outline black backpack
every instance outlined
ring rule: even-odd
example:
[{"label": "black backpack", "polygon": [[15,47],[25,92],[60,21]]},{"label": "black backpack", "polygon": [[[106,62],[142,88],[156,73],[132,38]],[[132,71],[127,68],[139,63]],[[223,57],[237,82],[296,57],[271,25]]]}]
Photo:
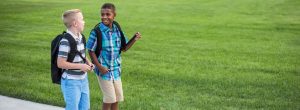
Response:
[{"label": "black backpack", "polygon": [[[99,23],[93,28],[95,29],[91,30],[96,32],[97,41],[97,45],[96,48],[95,53],[97,57],[98,58],[100,54],[101,49],[102,51],[102,33],[99,27],[100,23]],[[113,21],[113,24],[115,24],[120,32],[121,36],[121,48],[119,52],[120,55],[121,53],[121,52],[124,48],[125,50],[126,44],[126,42],[125,37],[123,33],[119,24],[115,21]],[[100,39],[101,39],[101,40],[97,40]]]},{"label": "black backpack", "polygon": [[[77,54],[82,58],[85,63],[86,61],[86,60],[77,49],[77,45],[75,39],[68,33],[65,32],[65,31],[61,34],[60,34],[53,39],[51,45],[51,74],[52,82],[58,84],[60,84],[61,77],[64,70],[60,68],[58,68],[57,64],[57,60],[59,49],[60,42],[62,38],[63,38],[67,39],[70,45],[70,53],[68,55],[67,62],[73,62],[74,59]],[[86,40],[83,34],[82,37],[82,41],[84,44],[84,48],[86,44]]]}]

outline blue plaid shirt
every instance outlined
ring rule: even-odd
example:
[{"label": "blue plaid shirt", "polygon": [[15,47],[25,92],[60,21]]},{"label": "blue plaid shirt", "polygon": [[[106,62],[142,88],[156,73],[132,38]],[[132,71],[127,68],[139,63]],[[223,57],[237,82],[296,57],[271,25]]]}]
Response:
[{"label": "blue plaid shirt", "polygon": [[[113,25],[113,26],[112,30],[101,22],[99,26],[100,29],[102,33],[102,49],[100,54],[98,58],[98,60],[102,66],[106,67],[107,68],[111,70],[108,73],[104,74],[101,73],[97,67],[96,67],[94,71],[98,76],[100,75],[102,79],[107,80],[119,80],[121,76],[121,55],[120,57],[119,51],[121,47],[121,35],[116,25]],[[96,33],[95,31],[91,31],[90,35],[87,42],[86,47],[87,49],[95,52],[97,41]],[[127,43],[127,38],[126,41]]]}]

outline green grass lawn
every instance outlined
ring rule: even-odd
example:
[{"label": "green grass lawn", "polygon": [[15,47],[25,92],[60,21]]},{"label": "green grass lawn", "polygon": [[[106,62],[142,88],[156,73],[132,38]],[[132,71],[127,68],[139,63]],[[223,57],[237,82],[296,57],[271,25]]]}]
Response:
[{"label": "green grass lawn", "polygon": [[[120,110],[180,110],[201,109],[205,110],[214,109],[265,109],[300,110],[300,0],[187,0],[174,0],[170,1],[154,0],[127,0],[125,1],[111,1],[117,6],[117,15],[116,19],[121,25],[127,36],[131,37],[137,31],[141,32],[144,37],[127,52],[122,54],[123,62],[122,77],[125,101],[120,104]],[[107,1],[85,0],[1,0],[0,7],[0,94],[52,105],[65,106],[59,85],[51,84],[50,73],[50,46],[51,40],[65,29],[61,20],[61,15],[66,9],[78,8],[82,10],[84,15],[86,24],[84,33],[88,39],[90,31],[99,20],[99,6]],[[91,97],[91,110],[101,109],[102,96],[94,73],[90,73],[89,77]]]}]

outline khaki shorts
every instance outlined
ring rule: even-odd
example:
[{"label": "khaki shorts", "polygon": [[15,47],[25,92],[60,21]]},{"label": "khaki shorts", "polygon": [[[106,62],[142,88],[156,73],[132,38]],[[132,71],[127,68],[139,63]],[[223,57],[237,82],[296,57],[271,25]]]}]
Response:
[{"label": "khaki shorts", "polygon": [[110,81],[108,80],[103,80],[100,76],[96,76],[98,77],[98,81],[103,95],[103,102],[106,103],[111,103],[120,102],[124,100],[123,93],[122,84],[121,79],[117,80],[114,81],[114,83],[111,79]]}]

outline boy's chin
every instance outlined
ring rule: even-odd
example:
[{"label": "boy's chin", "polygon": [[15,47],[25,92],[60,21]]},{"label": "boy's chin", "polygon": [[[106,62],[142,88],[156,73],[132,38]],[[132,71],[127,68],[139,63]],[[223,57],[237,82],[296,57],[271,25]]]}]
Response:
[{"label": "boy's chin", "polygon": [[104,25],[108,26],[112,23],[109,22],[103,22]]},{"label": "boy's chin", "polygon": [[81,33],[83,33],[83,29],[78,31]]}]

